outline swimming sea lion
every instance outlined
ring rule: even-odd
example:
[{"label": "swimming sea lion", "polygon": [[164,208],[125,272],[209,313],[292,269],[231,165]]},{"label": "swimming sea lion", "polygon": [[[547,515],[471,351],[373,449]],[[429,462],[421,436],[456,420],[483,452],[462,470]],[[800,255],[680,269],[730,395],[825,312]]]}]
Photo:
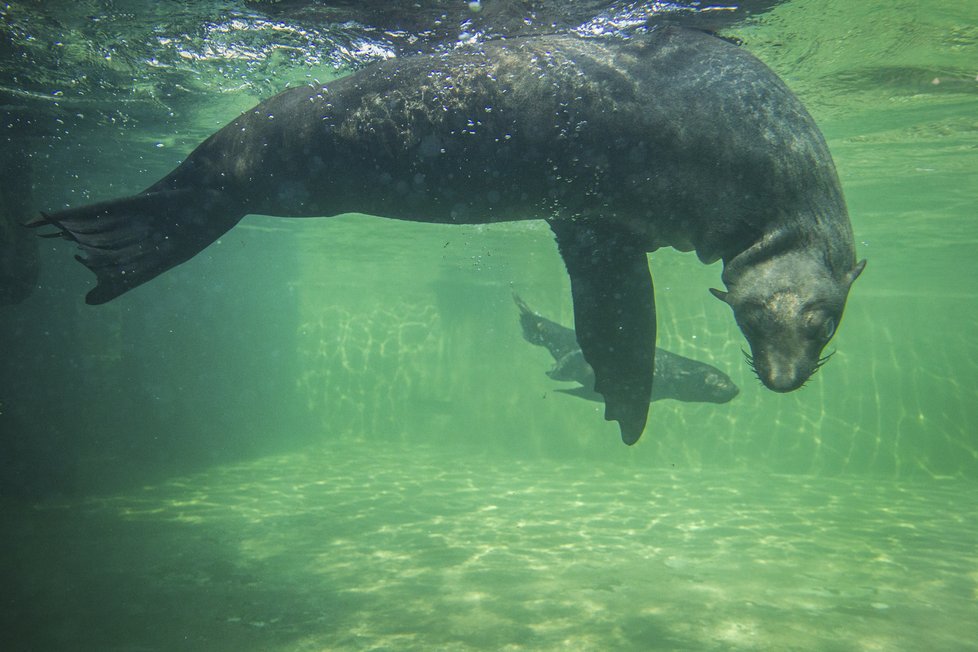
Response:
[{"label": "swimming sea lion", "polygon": [[[739,394],[739,389],[729,376],[714,366],[655,347],[654,376],[650,401],[673,399],[685,402],[727,403]],[[533,344],[545,347],[556,362],[547,375],[554,380],[578,382],[582,387],[556,390],[592,401],[603,401],[601,395],[593,391],[595,380],[594,371],[584,358],[573,330],[544,317],[530,308],[520,297],[514,294],[514,300],[520,310],[520,323],[524,339]]]},{"label": "swimming sea lion", "polygon": [[764,384],[776,391],[796,390],[820,365],[820,352],[837,328],[850,286],[864,266],[856,263],[851,227],[832,159],[812,118],[778,77],[749,53],[710,34],[668,26],[634,38],[604,40],[567,35],[513,38],[440,53],[382,61],[336,81],[290,89],[256,106],[207,139],[174,171],[138,195],[43,215],[32,222],[57,226],[63,236],[78,243],[99,283],[86,297],[92,305],[108,301],[194,256],[249,213],[283,216],[319,216],[355,212],[423,222],[470,224],[529,219],[546,219],[554,232],[571,280],[577,338],[606,403],[605,419],[618,421],[625,443],[637,442],[646,422],[653,381],[656,325],[653,287],[646,253],[664,246],[695,251],[703,262],[723,261],[727,292],[714,292],[731,306],[753,352],[753,365]]}]

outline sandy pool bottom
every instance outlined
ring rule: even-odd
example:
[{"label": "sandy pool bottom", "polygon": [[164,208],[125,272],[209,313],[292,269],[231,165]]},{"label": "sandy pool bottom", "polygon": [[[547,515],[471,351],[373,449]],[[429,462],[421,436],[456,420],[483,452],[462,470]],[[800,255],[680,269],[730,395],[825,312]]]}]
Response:
[{"label": "sandy pool bottom", "polygon": [[978,631],[978,486],[958,480],[917,483],[744,474],[621,469],[609,464],[497,460],[443,455],[432,451],[339,445],[219,468],[115,496],[39,506],[4,504],[2,624],[6,650],[144,651],[495,650],[974,650]]}]

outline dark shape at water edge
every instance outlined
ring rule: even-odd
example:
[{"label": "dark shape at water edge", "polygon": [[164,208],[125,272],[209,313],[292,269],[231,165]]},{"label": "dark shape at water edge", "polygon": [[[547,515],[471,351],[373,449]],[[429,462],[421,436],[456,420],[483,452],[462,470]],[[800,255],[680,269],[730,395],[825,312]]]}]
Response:
[{"label": "dark shape at water edge", "polygon": [[12,305],[24,301],[33,291],[36,286],[39,272],[39,251],[37,238],[20,223],[30,215],[32,200],[31,170],[28,158],[13,151],[0,152],[0,305]]},{"label": "dark shape at water edge", "polygon": [[[544,317],[530,308],[518,295],[514,294],[514,300],[520,310],[520,322],[524,339],[532,344],[545,347],[556,362],[547,375],[554,380],[579,383],[581,387],[556,390],[561,392],[589,400],[603,402],[602,396],[593,389],[595,380],[594,371],[584,358],[573,330]],[[711,365],[679,355],[657,347],[655,358],[653,387],[650,401],[673,399],[684,402],[727,403],[737,396],[740,390],[728,375]]]}]

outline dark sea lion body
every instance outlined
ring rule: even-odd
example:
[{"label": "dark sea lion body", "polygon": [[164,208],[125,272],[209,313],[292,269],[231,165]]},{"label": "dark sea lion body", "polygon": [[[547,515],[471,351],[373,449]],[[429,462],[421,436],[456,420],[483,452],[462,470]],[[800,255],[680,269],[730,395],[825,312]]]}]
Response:
[{"label": "dark sea lion body", "polygon": [[732,44],[704,33],[670,27],[628,40],[603,40],[564,36],[521,38],[481,44],[476,48],[382,62],[328,84],[290,89],[264,102],[205,140],[175,171],[139,195],[43,216],[34,224],[52,224],[79,244],[99,284],[86,298],[91,304],[107,301],[195,255],[249,213],[285,216],[320,216],[357,211],[412,221],[469,224],[530,219],[548,220],[571,277],[577,339],[596,376],[595,389],[606,398],[606,418],[618,420],[626,443],[638,440],[646,421],[654,369],[655,305],[646,253],[665,246],[695,251],[704,263],[723,259],[729,294],[716,293],[730,303],[751,347],[756,371],[767,386],[782,392],[799,387],[818,366],[820,352],[838,323],[850,284],[858,273],[850,224],[831,157],[812,118],[782,82],[757,59]]},{"label": "dark sea lion body", "polygon": [[[651,402],[667,399],[689,402],[727,403],[739,394],[739,389],[728,375],[711,365],[656,347]],[[603,401],[603,397],[594,391],[595,377],[594,370],[586,361],[578,343],[574,330],[551,320],[534,311],[518,296],[513,297],[520,310],[520,323],[524,339],[532,344],[546,348],[554,359],[554,367],[546,373],[553,380],[575,382],[581,387],[556,390],[593,401]]]}]

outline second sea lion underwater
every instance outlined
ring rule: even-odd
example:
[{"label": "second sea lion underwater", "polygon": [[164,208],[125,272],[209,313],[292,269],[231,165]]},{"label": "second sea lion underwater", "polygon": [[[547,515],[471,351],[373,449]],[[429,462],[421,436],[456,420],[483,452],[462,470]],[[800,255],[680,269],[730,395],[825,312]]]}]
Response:
[{"label": "second sea lion underwater", "polygon": [[[554,380],[578,382],[580,387],[555,391],[594,401],[603,401],[602,397],[594,391],[594,371],[584,358],[573,330],[546,318],[529,307],[515,292],[513,298],[520,312],[519,318],[523,337],[529,343],[546,348],[554,360],[554,365],[547,375]],[[673,399],[685,402],[727,403],[739,394],[739,388],[725,373],[713,366],[657,347],[655,355],[654,379],[650,402],[666,399]]]},{"label": "second sea lion underwater", "polygon": [[623,441],[633,444],[644,432],[652,389],[656,333],[655,301],[647,253],[666,246],[696,253],[704,264],[722,260],[725,291],[712,291],[729,305],[750,346],[752,367],[765,386],[780,393],[800,388],[822,363],[821,352],[838,328],[850,287],[865,265],[856,262],[851,226],[834,165],[821,134],[802,104],[769,68],[736,45],[702,32],[668,26],[634,38],[604,40],[563,35],[507,39],[441,53],[379,62],[330,83],[293,88],[262,102],[205,140],[170,174],[137,195],[41,215],[30,226],[52,225],[81,248],[79,259],[97,275],[97,286],[86,295],[88,304],[104,303],[194,256],[249,214],[295,217],[330,216],[352,212],[420,222],[470,224],[539,219],[549,223],[570,276],[577,340],[605,403],[605,419],[618,421]]}]

